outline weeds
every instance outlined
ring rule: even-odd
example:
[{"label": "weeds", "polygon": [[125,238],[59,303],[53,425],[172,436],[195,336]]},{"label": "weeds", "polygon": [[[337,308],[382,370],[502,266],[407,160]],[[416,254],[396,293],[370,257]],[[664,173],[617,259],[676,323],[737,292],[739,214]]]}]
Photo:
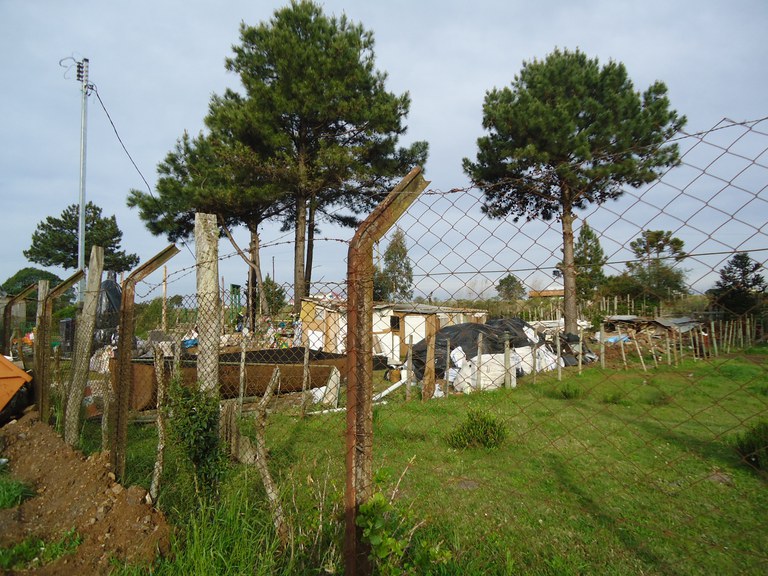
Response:
[{"label": "weeds", "polygon": [[624,394],[618,391],[603,396],[603,403],[607,404],[620,405],[626,405],[627,401]]},{"label": "weeds", "polygon": [[23,570],[46,565],[65,555],[74,553],[82,540],[79,534],[73,529],[65,534],[62,539],[51,543],[47,543],[41,539],[33,537],[27,539],[7,549],[0,549],[0,568],[7,570]]},{"label": "weeds", "polygon": [[648,397],[647,402],[649,405],[658,407],[670,405],[673,401],[673,397],[669,394],[660,390],[656,390]]},{"label": "weeds", "polygon": [[193,467],[196,493],[200,494],[202,490],[215,494],[223,470],[225,461],[219,438],[219,401],[217,397],[210,395],[196,387],[182,386],[178,379],[173,379],[169,388],[169,404],[168,409],[172,416],[169,419],[170,434],[179,446]]},{"label": "weeds", "polygon": [[465,421],[447,436],[448,443],[452,448],[461,449],[475,447],[496,448],[503,444],[507,434],[505,426],[497,418],[488,412],[480,411],[469,411]]},{"label": "weeds", "polygon": [[736,437],[734,444],[736,450],[745,462],[759,470],[768,470],[768,421],[763,420],[754,425]]},{"label": "weeds", "polygon": [[34,490],[29,486],[21,482],[9,477],[6,466],[0,466],[0,509],[12,508],[21,504],[26,499],[34,495]]},{"label": "weeds", "polygon": [[557,389],[555,396],[556,398],[565,400],[578,399],[584,397],[584,392],[581,386],[567,382],[566,382]]},{"label": "weeds", "polygon": [[[452,558],[451,552],[443,549],[441,542],[427,544],[422,541],[412,545],[416,532],[425,525],[425,521],[416,521],[411,508],[402,513],[394,504],[401,483],[408,469],[415,460],[413,456],[395,485],[389,499],[380,491],[375,492],[369,500],[360,506],[356,520],[357,524],[362,530],[362,540],[371,547],[369,558],[372,562],[375,573],[384,576],[394,576],[402,574],[430,574],[437,567],[447,564]],[[392,476],[389,470],[379,470],[375,477],[377,482],[386,481]]]}]

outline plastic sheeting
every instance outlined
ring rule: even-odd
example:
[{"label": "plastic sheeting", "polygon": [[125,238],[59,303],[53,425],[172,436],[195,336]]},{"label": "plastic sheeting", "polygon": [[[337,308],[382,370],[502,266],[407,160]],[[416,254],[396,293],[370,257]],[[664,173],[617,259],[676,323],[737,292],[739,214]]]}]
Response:
[{"label": "plastic sheeting", "polygon": [[[445,327],[436,332],[435,351],[435,373],[437,378],[446,378],[446,370],[447,350],[449,342],[451,351],[460,347],[466,357],[471,359],[476,357],[478,353],[477,343],[479,334],[483,334],[483,355],[490,354],[503,354],[505,337],[509,339],[510,348],[530,347],[537,343],[537,336],[535,331],[531,326],[521,319],[506,319],[492,320],[485,324],[473,323],[463,323]],[[423,378],[426,361],[426,340],[423,340],[413,346],[413,365],[414,373],[419,380]],[[449,368],[461,368],[456,361],[452,360]]]}]

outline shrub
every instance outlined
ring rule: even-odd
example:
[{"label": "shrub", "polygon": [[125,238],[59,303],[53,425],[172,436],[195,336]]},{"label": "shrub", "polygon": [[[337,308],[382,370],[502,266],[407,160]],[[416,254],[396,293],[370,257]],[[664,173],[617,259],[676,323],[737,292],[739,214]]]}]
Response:
[{"label": "shrub", "polygon": [[576,385],[569,383],[565,383],[557,390],[556,395],[557,398],[566,400],[575,399],[581,398],[584,394],[583,389]]},{"label": "shrub", "polygon": [[603,403],[607,404],[622,405],[626,405],[627,403],[625,397],[623,393],[618,391],[616,391],[609,394],[605,395],[603,399]]},{"label": "shrub", "polygon": [[474,447],[496,448],[502,444],[506,438],[506,430],[504,426],[495,416],[483,411],[470,411],[462,424],[448,435],[447,440],[449,445],[454,448],[459,449]]},{"label": "shrub", "polygon": [[757,469],[768,469],[768,421],[761,421],[735,437],[735,448],[745,462]]},{"label": "shrub", "polygon": [[224,469],[225,458],[219,440],[219,399],[195,387],[182,386],[177,379],[172,381],[169,390],[169,426],[171,435],[193,467],[196,491],[215,493],[219,480]]},{"label": "shrub", "polygon": [[659,407],[668,405],[672,403],[673,397],[667,393],[660,390],[657,390],[648,397],[647,401],[650,405]]}]

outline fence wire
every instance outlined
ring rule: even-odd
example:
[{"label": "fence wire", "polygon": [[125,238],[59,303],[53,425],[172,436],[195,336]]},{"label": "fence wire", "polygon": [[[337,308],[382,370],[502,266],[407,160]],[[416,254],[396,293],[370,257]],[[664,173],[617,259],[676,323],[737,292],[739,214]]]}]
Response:
[{"label": "fence wire", "polygon": [[[364,335],[371,348],[372,437],[368,438],[370,474],[355,477],[354,490],[373,496],[378,505],[359,512],[356,534],[362,546],[403,571],[428,564],[437,573],[764,573],[768,568],[768,536],[761,527],[768,499],[765,488],[768,418],[765,269],[768,240],[768,120],[740,123],[724,120],[711,130],[679,138],[683,161],[654,184],[577,213],[576,236],[588,225],[579,262],[578,335],[563,332],[562,232],[558,221],[491,219],[482,210],[483,192],[475,187],[425,191],[373,251],[373,331]],[[252,463],[252,424],[263,418],[269,467],[292,534],[291,549],[339,572],[343,567],[341,508],[350,473],[344,438],[361,430],[349,427],[347,411],[347,281],[311,284],[306,297],[295,303],[293,287],[267,280],[262,289],[224,285],[216,297],[158,296],[159,284],[138,283],[133,311],[134,334],[128,343],[114,341],[114,320],[96,331],[83,414],[95,418],[108,408],[115,381],[116,346],[132,347],[129,447],[154,442],[159,388],[169,386],[173,375],[190,388],[209,378],[224,412],[233,408],[243,419],[221,425],[234,457]],[[65,386],[68,337],[60,338],[46,385]],[[128,458],[127,477],[149,484],[154,462]],[[168,286],[195,272],[188,268],[170,272]],[[37,326],[53,343],[56,326]],[[401,242],[407,256],[389,251]]]}]

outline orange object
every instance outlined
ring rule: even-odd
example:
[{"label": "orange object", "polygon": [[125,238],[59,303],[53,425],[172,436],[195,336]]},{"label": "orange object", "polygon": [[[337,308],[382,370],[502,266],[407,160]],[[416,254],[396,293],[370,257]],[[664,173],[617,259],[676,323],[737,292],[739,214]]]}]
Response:
[{"label": "orange object", "polygon": [[32,380],[32,376],[14,364],[4,356],[0,354],[0,410],[4,409],[5,407],[22,386]]}]

